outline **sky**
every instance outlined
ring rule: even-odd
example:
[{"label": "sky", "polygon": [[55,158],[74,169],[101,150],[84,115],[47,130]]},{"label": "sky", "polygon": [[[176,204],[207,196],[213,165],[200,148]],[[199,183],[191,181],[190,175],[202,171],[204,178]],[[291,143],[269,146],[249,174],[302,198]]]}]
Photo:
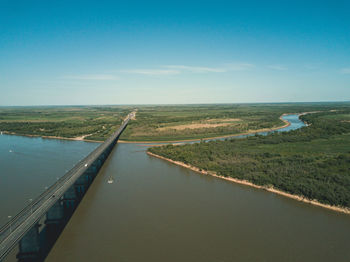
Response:
[{"label": "sky", "polygon": [[150,104],[229,103],[272,102],[342,101],[350,101],[350,1],[333,0],[329,1],[318,0],[240,1],[189,1],[116,1],[72,1],[0,0],[0,106],[51,105]]}]

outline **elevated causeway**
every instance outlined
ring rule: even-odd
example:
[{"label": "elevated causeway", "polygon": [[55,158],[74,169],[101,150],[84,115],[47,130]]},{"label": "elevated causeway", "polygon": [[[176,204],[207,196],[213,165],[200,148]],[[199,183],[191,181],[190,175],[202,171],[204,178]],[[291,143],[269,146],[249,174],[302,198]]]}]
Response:
[{"label": "elevated causeway", "polygon": [[43,261],[70,218],[100,169],[114,147],[123,131],[132,117],[134,113],[130,113],[116,132],[86,157],[79,162],[69,171],[37,198],[14,217],[6,224],[0,228],[0,262],[6,257],[17,244],[19,244],[19,250],[17,254],[17,258],[19,262]]}]

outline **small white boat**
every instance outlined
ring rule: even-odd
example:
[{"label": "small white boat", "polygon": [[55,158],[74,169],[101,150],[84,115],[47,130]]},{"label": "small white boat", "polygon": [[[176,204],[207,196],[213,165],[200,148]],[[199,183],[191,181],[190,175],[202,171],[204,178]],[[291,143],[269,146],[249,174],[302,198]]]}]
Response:
[{"label": "small white boat", "polygon": [[115,181],[114,180],[112,176],[110,176],[108,180],[108,183],[111,184]]},{"label": "small white boat", "polygon": [[85,164],[85,167],[89,166],[87,165],[89,164]]},{"label": "small white boat", "polygon": [[14,151],[10,150],[8,151],[11,153]]}]

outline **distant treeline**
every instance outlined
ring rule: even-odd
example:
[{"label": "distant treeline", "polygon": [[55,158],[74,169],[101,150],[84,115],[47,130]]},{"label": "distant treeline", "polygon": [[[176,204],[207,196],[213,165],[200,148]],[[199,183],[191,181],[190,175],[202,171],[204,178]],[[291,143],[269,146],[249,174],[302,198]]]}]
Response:
[{"label": "distant treeline", "polygon": [[120,107],[44,107],[42,108],[32,107],[30,108],[0,108],[0,131],[5,131],[14,133],[20,135],[51,136],[69,138],[73,138],[81,136],[87,136],[86,139],[93,140],[104,140],[110,136],[119,126],[122,122],[122,120],[131,109]]},{"label": "distant treeline", "polygon": [[110,131],[112,127],[116,130],[120,124],[122,120],[117,120],[114,125],[110,124],[100,123],[97,121],[90,121],[89,123],[83,122],[64,122],[66,121],[58,122],[4,122],[0,123],[0,130],[12,132],[19,135],[28,135],[49,136],[53,136],[69,138],[90,134],[95,134],[96,140],[104,140]]}]

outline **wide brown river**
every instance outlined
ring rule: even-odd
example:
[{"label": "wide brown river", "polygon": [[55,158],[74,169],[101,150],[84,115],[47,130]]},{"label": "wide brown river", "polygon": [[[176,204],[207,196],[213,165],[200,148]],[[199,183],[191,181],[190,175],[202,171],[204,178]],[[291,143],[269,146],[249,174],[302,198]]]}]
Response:
[{"label": "wide brown river", "polygon": [[[177,261],[294,261],[350,261],[350,216],[300,202],[267,192],[208,176],[201,175],[186,169],[149,156],[145,153],[146,147],[134,144],[118,144],[106,162],[46,260],[50,262],[63,261],[89,261],[93,262],[116,261],[148,261],[152,262]],[[94,148],[96,144],[80,143],[84,145],[74,144],[88,152]],[[42,164],[48,171],[56,164],[52,162]],[[108,184],[107,180],[112,175],[115,183]],[[7,198],[6,205],[11,205],[11,197]],[[51,143],[55,140],[42,140]],[[32,175],[33,179],[41,180]],[[67,152],[66,157],[71,157]],[[64,158],[64,153],[59,156]]]}]

